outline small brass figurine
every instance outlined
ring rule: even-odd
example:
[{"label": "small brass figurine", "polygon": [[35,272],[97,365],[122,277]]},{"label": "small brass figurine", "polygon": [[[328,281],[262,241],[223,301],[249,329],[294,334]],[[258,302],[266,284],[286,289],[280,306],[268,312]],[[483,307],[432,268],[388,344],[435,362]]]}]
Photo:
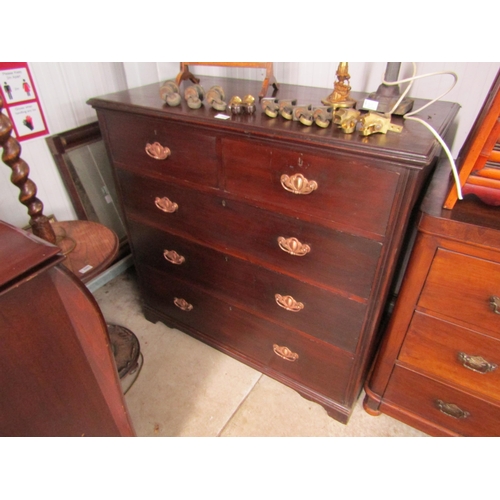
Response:
[{"label": "small brass figurine", "polygon": [[336,72],[337,80],[334,84],[334,90],[329,96],[322,100],[322,103],[328,106],[335,108],[343,107],[347,108],[356,106],[356,101],[350,97],[350,92],[351,88],[349,84],[350,76],[348,72],[348,62],[340,62]]}]

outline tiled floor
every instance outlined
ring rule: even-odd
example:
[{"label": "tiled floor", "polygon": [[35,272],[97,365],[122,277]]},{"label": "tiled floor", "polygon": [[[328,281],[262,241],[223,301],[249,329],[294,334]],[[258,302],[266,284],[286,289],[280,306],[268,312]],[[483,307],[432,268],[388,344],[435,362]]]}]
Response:
[{"label": "tiled floor", "polygon": [[[191,436],[195,437],[230,436],[280,437],[377,436],[422,437],[426,435],[384,414],[373,418],[362,409],[362,395],[348,424],[344,425],[329,417],[321,406],[303,398],[293,390],[249,367],[177,330],[168,328],[161,323],[153,324],[145,320],[141,311],[133,267],[94,292],[107,322],[123,325],[133,331],[139,339],[144,360],[142,369],[136,381],[126,394],[127,405],[138,436]],[[124,385],[132,379],[124,379]]]}]

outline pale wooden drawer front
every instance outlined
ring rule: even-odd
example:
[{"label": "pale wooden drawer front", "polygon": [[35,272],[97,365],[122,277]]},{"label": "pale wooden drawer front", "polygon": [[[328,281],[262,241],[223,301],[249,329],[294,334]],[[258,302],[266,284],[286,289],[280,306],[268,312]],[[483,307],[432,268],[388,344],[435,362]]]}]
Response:
[{"label": "pale wooden drawer front", "polygon": [[[477,398],[407,369],[396,366],[384,396],[384,400],[389,404],[395,404],[427,420],[464,436],[500,436],[500,407],[481,399]],[[438,408],[441,403],[442,411]]]},{"label": "pale wooden drawer front", "polygon": [[438,248],[418,304],[418,307],[444,315],[456,320],[463,321],[475,327],[480,331],[488,331],[490,335],[500,339],[500,314],[495,314],[490,305],[490,298],[494,296],[500,297],[500,264],[498,263],[469,256]]},{"label": "pale wooden drawer front", "polygon": [[[393,170],[375,168],[374,162],[367,163],[352,157],[337,155],[301,153],[304,150],[292,150],[245,141],[223,138],[222,143],[222,155],[225,173],[225,189],[229,192],[237,194],[243,198],[273,204],[282,212],[290,211],[316,217],[381,235],[385,234],[395,193],[399,180],[399,174]],[[301,185],[312,186],[313,181],[318,187],[307,194],[296,194],[286,189],[282,183],[282,175],[290,177],[302,175]]]},{"label": "pale wooden drawer front", "polygon": [[[417,312],[414,316],[399,356],[399,361],[447,381],[452,384],[500,401],[500,341],[493,338]],[[480,361],[478,357],[484,358],[484,363]]]}]

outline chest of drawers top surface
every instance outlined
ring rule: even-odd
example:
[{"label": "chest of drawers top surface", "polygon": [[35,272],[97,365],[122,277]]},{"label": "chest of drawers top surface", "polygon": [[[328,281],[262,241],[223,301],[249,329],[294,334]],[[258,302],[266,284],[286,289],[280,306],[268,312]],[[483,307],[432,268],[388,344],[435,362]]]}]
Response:
[{"label": "chest of drawers top surface", "polygon": [[[294,144],[308,145],[341,151],[360,153],[407,163],[416,167],[427,165],[432,160],[439,148],[432,134],[420,124],[413,122],[405,122],[402,133],[375,134],[366,138],[359,133],[345,134],[332,125],[324,129],[315,125],[308,127],[296,121],[289,121],[280,117],[273,119],[263,113],[257,99],[262,83],[257,81],[207,77],[202,76],[200,83],[206,91],[212,86],[217,85],[223,87],[227,102],[233,96],[250,94],[256,97],[256,112],[251,115],[233,115],[228,121],[215,118],[219,112],[211,108],[205,101],[200,109],[190,109],[183,98],[180,106],[170,107],[160,99],[159,91],[161,82],[89,99],[88,103],[95,108],[114,110],[164,118],[180,123],[193,124],[241,133],[249,136],[254,135],[288,141]],[[310,104],[314,106],[322,106],[321,100],[331,93],[331,89],[280,84],[279,89],[273,96],[279,99],[297,99],[297,104]],[[432,125],[437,132],[441,133],[448,128],[459,108],[458,104],[447,102],[436,102],[422,113],[422,118]],[[366,95],[354,92],[352,96],[360,102]],[[181,87],[181,96],[185,89],[192,82],[182,82]],[[427,101],[416,99],[414,105],[415,109]],[[401,117],[392,117],[395,124],[403,124]],[[268,97],[272,96],[269,88]],[[229,109],[226,114],[230,115]]]}]

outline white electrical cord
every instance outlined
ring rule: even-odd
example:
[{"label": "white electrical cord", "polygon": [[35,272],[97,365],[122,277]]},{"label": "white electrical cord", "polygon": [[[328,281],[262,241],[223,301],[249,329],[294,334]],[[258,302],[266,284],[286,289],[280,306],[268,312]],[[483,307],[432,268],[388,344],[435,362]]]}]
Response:
[{"label": "white electrical cord", "polygon": [[390,86],[408,82],[409,84],[389,113],[392,114],[397,108],[409,91],[412,85],[415,80],[432,76],[446,74],[454,77],[454,81],[451,87],[438,97],[430,101],[426,104],[418,109],[408,113],[403,116],[403,119],[415,121],[420,123],[426,127],[434,136],[443,148],[447,156],[450,163],[457,191],[458,199],[462,200],[463,199],[460,181],[458,171],[450,150],[444,141],[433,127],[423,120],[412,116],[413,115],[421,111],[440,99],[452,90],[458,80],[457,73],[445,71],[437,72],[416,76],[416,64],[412,62],[413,66],[413,75],[409,78],[404,79],[393,82],[389,82],[382,79],[383,84]]}]

